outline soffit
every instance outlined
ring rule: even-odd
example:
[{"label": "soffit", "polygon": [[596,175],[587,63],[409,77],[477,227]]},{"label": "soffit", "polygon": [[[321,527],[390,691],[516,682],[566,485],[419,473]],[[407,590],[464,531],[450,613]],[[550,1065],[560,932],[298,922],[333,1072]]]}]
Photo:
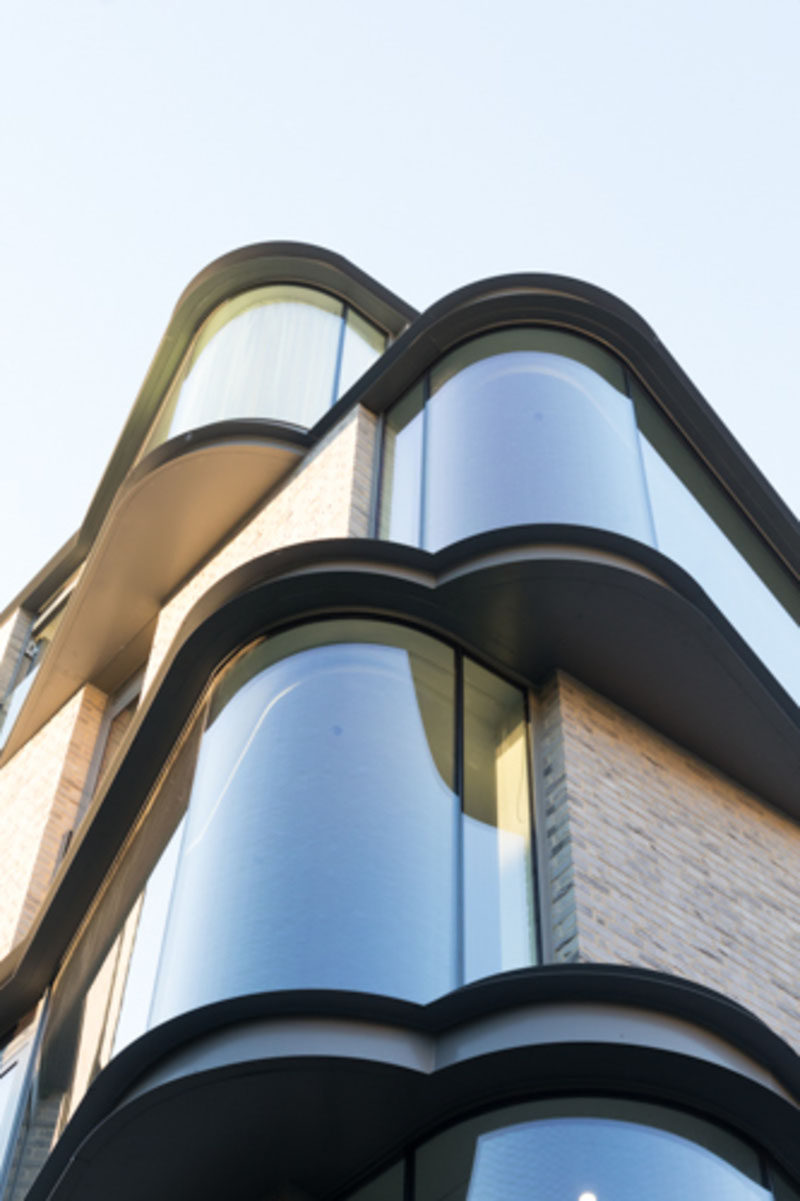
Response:
[{"label": "soffit", "polygon": [[118,657],[125,663],[124,650],[153,621],[163,603],[298,462],[305,446],[305,435],[285,428],[280,439],[245,434],[242,422],[210,426],[165,443],[143,461],[118,494],[95,541],[85,567],[15,725],[10,732],[0,763],[6,761],[83,685],[93,680]]}]

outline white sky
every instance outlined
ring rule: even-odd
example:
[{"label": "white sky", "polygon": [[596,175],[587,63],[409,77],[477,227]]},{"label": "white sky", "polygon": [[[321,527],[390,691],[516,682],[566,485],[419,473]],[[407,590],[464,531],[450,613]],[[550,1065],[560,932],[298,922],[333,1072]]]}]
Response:
[{"label": "white sky", "polygon": [[538,270],[577,276],[613,291],[643,315],[792,508],[800,510],[800,404],[795,345],[800,324],[800,156],[800,0],[460,0],[405,0],[394,8],[361,0],[226,0],[7,0],[0,18],[0,243],[2,459],[0,609],[79,525],[180,292],[196,272],[220,254],[250,242],[283,238],[320,243],[343,254],[420,309],[461,284],[505,271]]}]

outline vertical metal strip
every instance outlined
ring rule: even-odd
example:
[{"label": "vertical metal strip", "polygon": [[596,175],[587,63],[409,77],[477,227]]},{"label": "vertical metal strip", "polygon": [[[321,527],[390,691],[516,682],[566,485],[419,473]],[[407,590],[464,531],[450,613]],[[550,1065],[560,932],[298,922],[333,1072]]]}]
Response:
[{"label": "vertical metal strip", "polygon": [[531,811],[534,884],[534,893],[537,903],[537,939],[540,964],[554,963],[554,949],[552,907],[552,882],[551,878],[545,795],[543,746],[545,742],[544,725],[541,703],[533,690],[527,689],[528,725],[528,749],[532,807]]},{"label": "vertical metal strip", "polygon": [[380,539],[381,498],[383,482],[386,433],[386,413],[381,413],[377,419],[374,441],[374,460],[373,464],[369,519],[368,524],[369,536],[376,539]]},{"label": "vertical metal strip", "polygon": [[428,372],[423,381],[422,416],[422,439],[420,473],[420,500],[418,546],[422,549],[428,549],[426,544],[425,529],[427,514],[428,466],[428,404],[430,396],[430,376]]},{"label": "vertical metal strip", "polygon": [[329,407],[333,407],[339,398],[339,387],[343,357],[344,343],[347,326],[347,319],[349,311],[349,306],[343,302],[342,309],[341,320],[334,372],[333,375],[331,401]]},{"label": "vertical metal strip", "polygon": [[457,986],[465,984],[465,923],[466,919],[463,839],[464,835],[464,685],[463,656],[461,651],[455,651],[455,790],[458,801],[458,814],[455,844],[456,931],[455,961]]},{"label": "vertical metal strip", "polygon": [[645,502],[647,520],[650,532],[651,544],[654,548],[658,547],[654,513],[650,495],[642,445],[642,435],[636,401],[633,394],[632,379],[628,366],[623,363],[622,368],[626,394],[630,402],[632,411],[636,437],[636,452],[640,470],[640,476]]}]

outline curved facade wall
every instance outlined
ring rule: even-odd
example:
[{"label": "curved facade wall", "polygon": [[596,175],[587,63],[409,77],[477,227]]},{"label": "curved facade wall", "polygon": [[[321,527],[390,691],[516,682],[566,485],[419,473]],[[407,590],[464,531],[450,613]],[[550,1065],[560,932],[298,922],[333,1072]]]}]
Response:
[{"label": "curved facade wall", "polygon": [[563,1198],[567,1201],[640,1201],[684,1201],[686,1197],[723,1198],[727,1201],[795,1201],[797,1195],[754,1148],[724,1129],[689,1113],[633,1100],[590,1097],[536,1101],[497,1110],[452,1127],[411,1153],[411,1191],[405,1191],[403,1165],[398,1165],[355,1194],[352,1201],[438,1201],[551,1201]]},{"label": "curved facade wall", "polygon": [[338,298],[324,292],[298,285],[274,284],[241,293],[220,305],[204,322],[165,401],[148,442],[149,447],[193,428],[232,418],[264,418],[310,429],[385,349],[386,335]]},{"label": "curved facade wall", "polygon": [[229,996],[291,988],[349,989],[426,1002],[477,976],[532,964],[536,959],[524,693],[434,639],[413,629],[373,621],[335,620],[289,630],[246,652],[216,686],[204,731],[180,854],[162,958],[168,969],[158,974],[152,1012],[153,1021]]},{"label": "curved facade wall", "polygon": [[[28,1079],[0,1066],[0,1148],[28,1105],[12,1201],[25,1196],[22,1180],[52,1154],[33,1200],[75,1192],[103,1140],[114,1126],[108,1180],[127,1162],[172,1196],[147,1157],[160,1119],[196,1140],[189,1096],[207,1087],[209,1132],[193,1167],[200,1197],[226,1191],[201,1177],[224,1145],[233,1176],[249,1158],[212,1128],[228,1097],[263,1123],[257,1097],[300,1098],[301,1120],[285,1127],[306,1156],[307,1096],[330,1102],[326,1066],[353,1104],[351,1157],[333,1187],[297,1193],[340,1197],[417,1140],[404,1159],[353,1195],[364,1201],[484,1201],[498,1197],[676,1201],[690,1195],[798,1201],[798,1195],[760,1151],[729,1130],[660,1103],[691,1105],[749,1131],[741,1099],[726,1109],[725,1090],[739,1071],[708,1056],[706,1083],[683,1044],[632,1043],[609,1009],[607,1049],[555,1000],[547,1035],[538,995],[512,1041],[496,999],[507,986],[540,987],[539,963],[580,964],[593,957],[584,915],[591,900],[599,929],[594,967],[620,961],[623,930],[635,926],[624,964],[645,963],[664,988],[708,978],[675,949],[693,935],[685,913],[698,894],[737,928],[723,951],[725,992],[780,1029],[781,1012],[763,1005],[764,988],[790,995],[768,955],[734,980],[734,963],[751,958],[730,853],[715,863],[712,821],[734,821],[721,787],[702,828],[695,796],[662,837],[649,822],[664,761],[632,749],[642,732],[611,725],[609,765],[575,747],[599,741],[588,703],[571,725],[556,673],[581,671],[602,641],[602,672],[583,683],[599,688],[651,644],[681,649],[662,711],[671,716],[700,681],[694,700],[741,737],[752,694],[733,696],[742,674],[760,704],[761,672],[695,587],[656,555],[586,532],[593,528],[662,552],[692,576],[787,689],[800,699],[796,591],[742,487],[739,510],[677,427],[692,431],[677,405],[669,418],[604,342],[626,355],[636,340],[614,339],[597,296],[527,282],[487,286],[481,305],[462,294],[417,323],[346,403],[365,406],[370,440],[339,480],[363,497],[380,490],[379,534],[434,552],[488,531],[525,528],[443,554],[440,578],[409,548],[288,546],[237,584],[220,580],[201,600],[203,636],[188,622],[147,697],[106,791],[61,877],[72,911],[50,904],[46,963],[32,988],[52,984]],[[271,275],[244,275],[188,318],[131,429],[128,463],[149,428],[149,445],[222,420],[256,417],[312,431],[282,437],[303,449],[317,445],[332,423],[320,420],[385,349],[386,335],[349,306],[351,301],[396,334],[401,329],[360,285],[340,292],[330,272],[297,274],[285,285],[282,264]],[[709,722],[698,747],[685,737],[665,790],[705,752],[720,771],[695,786],[713,791],[726,768]],[[463,1008],[496,988],[468,1070],[453,1052],[466,1044]],[[240,1196],[290,1192],[278,1140],[264,1151],[271,1176],[241,1185]],[[772,857],[780,887],[755,899],[773,918],[772,943],[786,938],[786,906],[774,903],[792,870]],[[397,1062],[376,1052],[405,1001],[414,1012]],[[687,837],[703,845],[697,894],[674,869]],[[535,526],[573,527],[592,553],[581,556],[560,528],[551,562],[537,541]],[[445,1038],[426,1041],[424,1008],[434,1001],[455,1006]],[[784,1131],[772,1137],[765,1117],[753,1136],[796,1173]],[[793,1097],[770,1067],[747,1082],[774,1091],[794,1121]],[[628,357],[667,402],[638,326],[639,352]],[[668,721],[646,708],[654,670],[629,706],[634,721]],[[483,667],[463,646],[537,686],[536,695]],[[727,845],[761,836],[757,801]],[[374,1130],[405,1106],[410,1124],[381,1143]],[[374,414],[384,414],[382,475],[373,478]],[[267,443],[271,432],[257,426],[204,434]],[[199,593],[203,547],[176,574]],[[486,574],[471,587],[460,553],[484,555]],[[536,881],[532,781],[535,731],[540,880]],[[153,1097],[137,1096],[142,1054],[154,1072]],[[83,887],[73,881],[98,845],[102,865]],[[324,507],[331,475],[300,498]],[[414,1104],[415,1073],[431,1093],[426,1114]],[[769,771],[741,775],[768,800]],[[630,617],[638,640],[607,645]],[[674,1034],[669,999],[650,1016]],[[318,1007],[319,1029],[288,1028]],[[604,820],[593,827],[578,812],[584,800]],[[620,1004],[638,1021],[637,1002],[621,987]],[[689,1082],[676,1087],[669,1073],[679,1059]],[[752,855],[742,871],[750,887],[760,872]],[[701,660],[694,676],[676,679],[692,655]],[[261,596],[259,572],[282,574]],[[110,670],[102,645],[90,672]],[[210,508],[222,492],[201,478]],[[369,1091],[380,1063],[386,1092]],[[633,1077],[641,1098],[620,1099]],[[170,704],[175,724],[155,729]]]},{"label": "curved facade wall", "polygon": [[619,360],[599,345],[583,337],[552,329],[517,327],[474,338],[444,357],[387,413],[384,437],[379,536],[434,551],[475,534],[517,525],[558,524],[597,528],[629,537],[660,550],[688,571],[794,699],[800,703],[800,655],[787,655],[787,647],[796,646],[800,607],[795,586],[685,441]]}]

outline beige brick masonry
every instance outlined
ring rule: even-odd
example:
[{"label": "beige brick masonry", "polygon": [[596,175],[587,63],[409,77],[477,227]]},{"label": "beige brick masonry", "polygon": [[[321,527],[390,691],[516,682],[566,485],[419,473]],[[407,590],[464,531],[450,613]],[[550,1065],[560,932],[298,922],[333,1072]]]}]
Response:
[{"label": "beige brick masonry", "polygon": [[685,977],[711,987],[741,1002],[800,1051],[800,826],[627,713],[561,673],[544,705],[550,709],[547,741],[563,742],[547,751],[552,763],[550,837],[552,853],[563,860],[552,874],[563,888],[554,887],[555,920],[568,931],[571,908],[575,942],[564,946],[581,960],[639,965]]},{"label": "beige brick masonry", "polygon": [[160,613],[144,680],[143,695],[149,688],[180,625],[193,606],[213,584],[242,564],[270,551],[301,542],[320,539],[367,536],[368,531],[375,443],[376,418],[365,409],[355,409],[310,452],[281,488],[272,496],[256,516],[174,595]]},{"label": "beige brick masonry", "polygon": [[73,826],[107,698],[96,688],[88,686],[79,692],[9,760],[0,773],[0,958],[4,956],[28,929],[46,892],[58,862],[65,835]]}]

